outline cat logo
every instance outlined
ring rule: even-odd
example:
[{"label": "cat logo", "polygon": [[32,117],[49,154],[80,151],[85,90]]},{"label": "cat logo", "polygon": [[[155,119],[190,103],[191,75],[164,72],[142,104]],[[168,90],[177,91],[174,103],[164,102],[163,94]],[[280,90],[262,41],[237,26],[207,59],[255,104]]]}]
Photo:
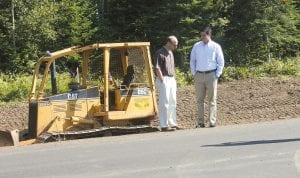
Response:
[{"label": "cat logo", "polygon": [[78,93],[68,93],[68,100],[74,100],[78,99]]}]

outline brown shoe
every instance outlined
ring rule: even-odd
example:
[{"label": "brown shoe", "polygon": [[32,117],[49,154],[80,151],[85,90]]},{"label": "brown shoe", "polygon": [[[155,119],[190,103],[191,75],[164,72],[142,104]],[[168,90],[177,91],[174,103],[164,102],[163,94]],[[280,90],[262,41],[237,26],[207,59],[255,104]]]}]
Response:
[{"label": "brown shoe", "polygon": [[205,128],[205,124],[200,124],[195,127],[197,128]]},{"label": "brown shoe", "polygon": [[178,130],[183,130],[183,129],[177,126],[172,126],[171,128]]},{"label": "brown shoe", "polygon": [[211,129],[212,127],[216,127],[216,124],[210,124]]},{"label": "brown shoe", "polygon": [[176,129],[168,127],[165,127],[160,129],[162,130],[160,131],[164,132],[175,131]]}]

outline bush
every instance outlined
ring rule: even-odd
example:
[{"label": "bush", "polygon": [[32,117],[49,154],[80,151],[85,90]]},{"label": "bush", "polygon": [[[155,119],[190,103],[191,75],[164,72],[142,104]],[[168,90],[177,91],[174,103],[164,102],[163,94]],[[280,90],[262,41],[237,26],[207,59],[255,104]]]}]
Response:
[{"label": "bush", "polygon": [[247,67],[248,66],[238,67],[225,67],[223,74],[221,77],[221,80],[240,79],[247,78],[268,77],[275,77],[283,75],[291,76],[295,76],[300,74],[300,57],[292,59],[288,59],[284,61],[273,59],[271,62],[267,62],[257,66]]},{"label": "bush", "polygon": [[0,74],[0,101],[4,102],[21,101],[27,98],[28,98],[29,93],[32,79],[32,76],[24,75],[8,75]]},{"label": "bush", "polygon": [[237,79],[239,79],[246,78],[250,76],[250,69],[246,67],[225,67],[223,73],[221,77],[222,80]]},{"label": "bush", "polygon": [[[235,66],[237,67],[231,66],[225,67],[220,79],[221,81],[234,80],[242,79],[247,78],[270,77],[275,77],[283,75],[288,76],[295,76],[300,75],[300,57],[296,58],[290,59],[283,60],[285,61],[273,59],[271,62],[267,62],[260,65],[252,66]],[[176,72],[176,76],[177,83],[181,86],[191,85],[193,82],[193,77],[189,71],[188,72],[184,72],[177,69]]]},{"label": "bush", "polygon": [[[10,75],[0,74],[0,103],[7,102],[14,102],[23,101],[27,99],[28,99],[30,93],[32,82],[32,78],[34,78],[30,75],[16,75],[8,74]],[[62,93],[67,91],[69,90],[68,85],[68,84],[71,80],[69,74],[65,73],[57,75],[57,79],[58,93]],[[51,94],[51,83],[50,76],[48,76],[46,81],[44,90],[45,96],[47,96]],[[39,85],[39,81],[37,85],[38,87]]]},{"label": "bush", "polygon": [[179,87],[180,86],[186,86],[191,85],[194,79],[194,78],[190,72],[185,72],[178,69],[176,69],[176,81]]},{"label": "bush", "polygon": [[262,73],[267,74],[270,76],[287,75],[298,75],[300,70],[300,66],[299,68],[300,62],[300,58],[296,58],[298,59],[287,59],[286,61],[274,60],[270,62],[265,63],[262,65],[258,67],[258,73]]}]

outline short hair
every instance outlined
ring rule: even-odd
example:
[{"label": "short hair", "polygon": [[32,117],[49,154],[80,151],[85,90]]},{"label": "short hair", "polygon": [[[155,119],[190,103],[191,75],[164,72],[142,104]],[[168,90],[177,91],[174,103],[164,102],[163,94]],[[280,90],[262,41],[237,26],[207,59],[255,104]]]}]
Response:
[{"label": "short hair", "polygon": [[203,32],[208,35],[212,35],[212,30],[210,26],[206,26],[203,30],[202,32]]},{"label": "short hair", "polygon": [[176,36],[172,35],[170,37],[169,35],[166,41],[167,42],[172,42],[173,40],[177,42],[178,44],[178,40]]}]

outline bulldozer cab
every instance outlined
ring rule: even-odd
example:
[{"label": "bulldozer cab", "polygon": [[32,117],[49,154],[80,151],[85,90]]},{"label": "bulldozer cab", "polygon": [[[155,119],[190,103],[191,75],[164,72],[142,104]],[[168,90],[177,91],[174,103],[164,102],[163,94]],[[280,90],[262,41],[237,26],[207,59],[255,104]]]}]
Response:
[{"label": "bulldozer cab", "polygon": [[35,67],[31,91],[29,99],[29,134],[30,138],[35,138],[42,133],[47,132],[65,132],[75,130],[85,130],[99,128],[106,126],[126,126],[138,123],[137,121],[142,121],[146,123],[157,115],[157,108],[155,94],[155,87],[149,48],[150,43],[146,42],[139,42],[135,43],[121,43],[95,44],[83,47],[73,47],[47,54],[39,59]]}]

